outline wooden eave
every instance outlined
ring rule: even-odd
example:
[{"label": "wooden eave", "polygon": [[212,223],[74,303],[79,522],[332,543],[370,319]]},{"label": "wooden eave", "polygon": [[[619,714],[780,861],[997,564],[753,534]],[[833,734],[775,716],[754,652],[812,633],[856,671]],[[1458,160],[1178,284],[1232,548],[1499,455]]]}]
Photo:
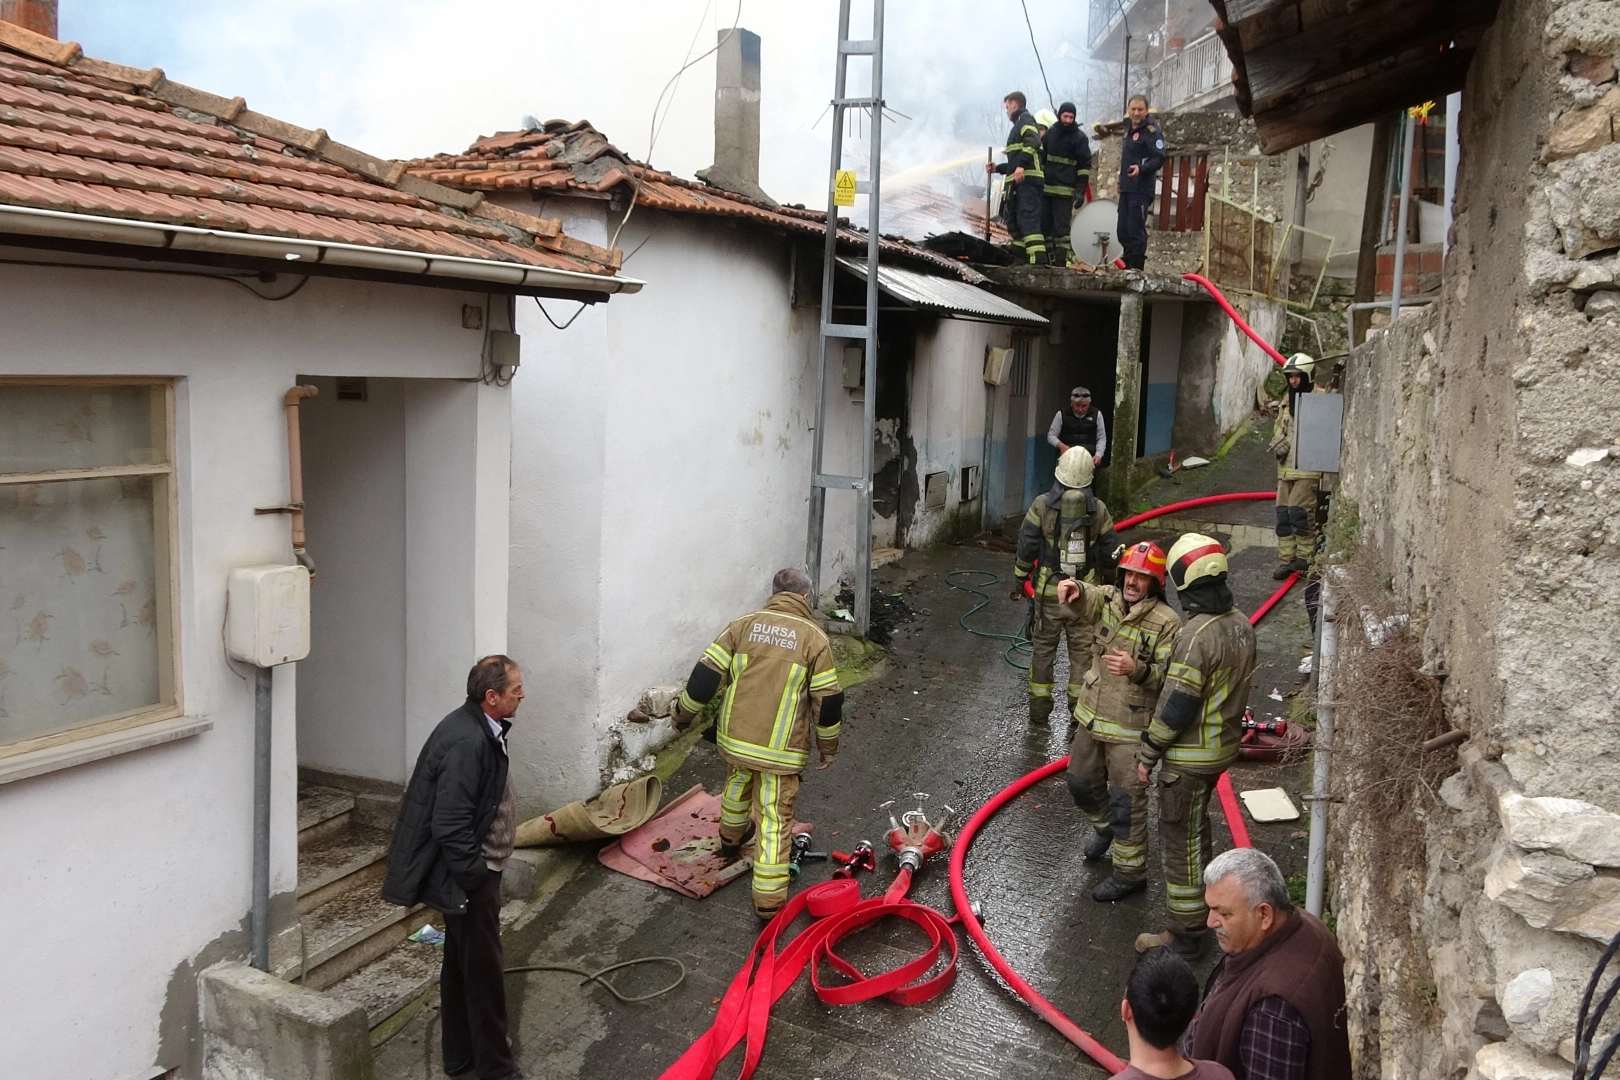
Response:
[{"label": "wooden eave", "polygon": [[1499,0],[1209,0],[1218,15],[1217,30],[1232,60],[1235,97],[1241,111],[1255,120],[1264,153],[1277,153],[1461,89],[1483,31],[1494,19]]}]

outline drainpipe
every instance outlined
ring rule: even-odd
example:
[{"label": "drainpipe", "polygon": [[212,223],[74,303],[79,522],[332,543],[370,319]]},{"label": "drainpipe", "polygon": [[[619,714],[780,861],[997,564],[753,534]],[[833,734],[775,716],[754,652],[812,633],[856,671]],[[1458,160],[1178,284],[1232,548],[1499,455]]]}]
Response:
[{"label": "drainpipe", "polygon": [[300,419],[300,403],[303,398],[318,396],[318,386],[300,383],[289,390],[283,398],[286,413],[289,462],[289,510],[291,517],[291,541],[296,562],[308,569],[312,580],[315,575],[314,563],[306,549],[301,454]]},{"label": "drainpipe", "polygon": [[1322,578],[1321,603],[1318,621],[1319,642],[1313,660],[1313,675],[1316,681],[1316,701],[1317,727],[1315,737],[1307,867],[1306,910],[1317,917],[1322,916],[1325,890],[1325,856],[1334,711],[1332,673],[1336,649],[1335,599],[1333,589],[1334,574],[1331,569]]},{"label": "drainpipe", "polygon": [[[269,932],[270,846],[272,669],[258,666],[255,670],[254,821],[252,883],[252,967],[269,972]],[[292,405],[292,414],[296,416],[296,405]]]},{"label": "drainpipe", "polygon": [[1398,319],[1400,311],[1410,205],[1412,189],[1412,157],[1416,126],[1413,117],[1408,113],[1403,116],[1405,126],[1401,164],[1402,178],[1396,241],[1396,248],[1390,308],[1391,327]]},{"label": "drainpipe", "polygon": [[1460,154],[1460,124],[1461,92],[1449,94],[1446,100],[1446,134],[1444,168],[1444,202],[1445,214],[1444,251],[1449,252],[1451,241],[1450,233],[1454,217],[1454,203]]}]

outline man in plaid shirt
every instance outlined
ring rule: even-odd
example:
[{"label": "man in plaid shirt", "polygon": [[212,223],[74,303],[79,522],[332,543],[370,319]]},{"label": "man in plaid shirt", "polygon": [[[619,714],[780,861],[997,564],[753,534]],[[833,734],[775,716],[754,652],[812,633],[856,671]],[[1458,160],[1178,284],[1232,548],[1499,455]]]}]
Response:
[{"label": "man in plaid shirt", "polygon": [[1183,1040],[1184,1056],[1218,1061],[1244,1080],[1351,1080],[1351,1062],[1345,1016],[1343,959],[1332,934],[1319,919],[1292,906],[1282,873],[1267,855],[1250,847],[1227,851],[1209,863],[1204,875],[1209,923],[1225,956],[1212,976],[1203,1001]]}]

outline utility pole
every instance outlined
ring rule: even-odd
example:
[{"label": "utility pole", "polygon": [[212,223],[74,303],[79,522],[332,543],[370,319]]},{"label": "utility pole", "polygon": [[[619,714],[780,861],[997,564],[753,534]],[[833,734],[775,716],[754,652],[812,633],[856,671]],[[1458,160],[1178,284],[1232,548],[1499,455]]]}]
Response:
[{"label": "utility pole", "polygon": [[[821,297],[820,342],[806,561],[814,596],[819,598],[827,489],[852,490],[857,500],[855,548],[855,632],[865,637],[870,625],[872,510],[878,335],[879,217],[880,197],[884,0],[873,0],[873,23],[870,39],[850,39],[850,0],[841,0],[831,130],[831,156]],[[837,254],[839,196],[846,112],[851,109],[871,112],[871,135],[868,179],[854,181],[853,194],[867,194],[868,203],[865,323],[861,325],[835,322],[833,301]],[[860,450],[861,472],[855,476],[828,475],[823,470],[829,370],[833,353],[849,340],[863,343],[863,440]],[[849,57],[871,56],[870,90],[866,97],[849,97],[847,83]]]}]

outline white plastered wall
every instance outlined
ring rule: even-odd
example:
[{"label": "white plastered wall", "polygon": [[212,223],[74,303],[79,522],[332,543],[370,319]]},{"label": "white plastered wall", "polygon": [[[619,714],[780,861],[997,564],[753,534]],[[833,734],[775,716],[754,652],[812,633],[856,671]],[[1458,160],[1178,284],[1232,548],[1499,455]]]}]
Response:
[{"label": "white plastered wall", "polygon": [[[180,741],[0,786],[0,911],[6,912],[7,955],[0,984],[0,1060],[7,1075],[122,1078],[185,1063],[185,1035],[196,1016],[189,962],[220,957],[218,948],[245,950],[251,884],[253,699],[251,675],[226,663],[221,642],[226,577],[232,567],[291,560],[287,518],[252,513],[287,500],[286,430],[281,400],[299,372],[440,379],[475,377],[481,337],[461,329],[461,304],[484,299],[451,291],[316,279],[289,301],[267,303],[228,283],[99,271],[0,267],[0,373],[50,375],[160,375],[177,377],[179,644],[185,712],[212,720],[212,730]],[[296,886],[294,665],[275,673],[271,890],[283,896]],[[504,397],[480,393],[479,459],[501,453]],[[496,645],[503,616],[491,602],[478,609],[487,644]],[[483,531],[504,527],[494,512],[476,531],[490,560],[506,551]],[[459,657],[456,681],[437,690],[447,709],[457,701],[467,665]],[[484,596],[503,569],[490,561],[473,585]]]}]

